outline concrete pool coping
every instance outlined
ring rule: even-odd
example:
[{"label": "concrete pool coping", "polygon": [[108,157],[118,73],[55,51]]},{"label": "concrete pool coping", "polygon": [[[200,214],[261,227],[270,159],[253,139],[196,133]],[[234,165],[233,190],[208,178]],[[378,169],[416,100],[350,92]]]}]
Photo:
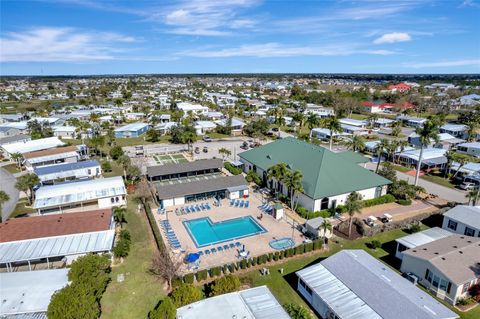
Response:
[{"label": "concrete pool coping", "polygon": [[[186,228],[187,232],[196,246],[197,248],[201,248],[213,245],[216,245],[227,242],[234,241],[248,237],[266,233],[269,231],[260,224],[251,216],[247,215],[248,216],[243,216],[230,219],[220,220],[222,221],[213,222],[209,216],[196,218],[190,220],[182,221],[183,226]],[[248,219],[256,225],[256,226],[262,230],[241,236],[231,238],[223,240],[211,242],[203,244],[199,244],[195,236],[191,231],[188,224],[200,220],[207,220],[210,225],[220,224],[237,220],[242,220],[244,219]]]}]

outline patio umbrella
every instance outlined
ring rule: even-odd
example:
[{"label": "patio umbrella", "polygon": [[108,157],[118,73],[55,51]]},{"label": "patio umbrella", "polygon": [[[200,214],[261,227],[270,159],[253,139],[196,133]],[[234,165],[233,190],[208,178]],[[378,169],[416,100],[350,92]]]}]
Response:
[{"label": "patio umbrella", "polygon": [[197,253],[192,253],[188,255],[187,254],[186,261],[186,262],[191,263],[195,262],[196,261],[200,258],[200,255]]}]

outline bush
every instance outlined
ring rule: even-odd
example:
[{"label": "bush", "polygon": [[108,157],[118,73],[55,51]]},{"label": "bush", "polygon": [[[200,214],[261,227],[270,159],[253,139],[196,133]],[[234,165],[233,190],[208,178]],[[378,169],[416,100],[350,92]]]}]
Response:
[{"label": "bush", "polygon": [[224,164],[224,168],[229,171],[232,175],[238,175],[242,173],[242,169],[234,166],[234,165],[229,162],[225,162]]},{"label": "bush", "polygon": [[221,272],[221,267],[214,267],[210,269],[210,275],[211,277],[215,277],[220,276],[222,271]]},{"label": "bush", "polygon": [[303,307],[299,305],[291,303],[284,305],[284,308],[288,314],[292,319],[311,319],[313,318],[306,308]]},{"label": "bush", "polygon": [[472,298],[468,297],[463,297],[465,298],[460,298],[457,300],[457,304],[459,305],[466,306],[474,303],[476,301]]},{"label": "bush", "polygon": [[232,263],[233,264],[228,265],[228,269],[231,274],[233,274],[236,270],[236,265]]},{"label": "bush", "polygon": [[240,267],[241,269],[245,269],[247,266],[247,261],[244,259],[240,261]]},{"label": "bush", "polygon": [[192,273],[188,273],[190,274],[186,274],[183,278],[183,281],[184,283],[193,284],[195,277],[194,279],[194,274]]},{"label": "bush", "polygon": [[235,276],[231,275],[226,276],[219,279],[214,282],[212,290],[213,292],[213,296],[217,296],[223,294],[233,292],[239,290],[241,284],[239,278]]},{"label": "bush", "polygon": [[421,226],[420,225],[415,223],[416,224],[411,224],[408,228],[409,232],[412,233],[416,233],[420,231],[421,230]]},{"label": "bush", "polygon": [[267,261],[269,258],[270,257],[266,254],[265,254],[261,256],[260,257],[260,263],[263,264],[267,263]]},{"label": "bush", "polygon": [[381,247],[382,244],[381,243],[379,240],[374,240],[370,242],[370,246],[372,249],[376,249]]},{"label": "bush", "polygon": [[111,172],[112,170],[112,166],[110,162],[108,161],[103,161],[101,164],[101,168],[104,173],[107,172]]},{"label": "bush", "polygon": [[127,230],[124,229],[120,231],[119,239],[116,243],[114,249],[113,247],[113,252],[116,258],[117,257],[125,257],[128,255],[130,248],[131,241],[130,234]]},{"label": "bush", "polygon": [[267,262],[271,262],[273,258],[273,253],[269,253],[268,256],[267,260],[269,261]]},{"label": "bush", "polygon": [[251,170],[247,173],[246,180],[249,182],[254,182],[256,185],[261,186],[263,185],[262,180],[260,176],[255,172],[252,170]]},{"label": "bush", "polygon": [[305,246],[305,252],[311,252],[313,249],[313,242],[311,243],[306,243]]},{"label": "bush", "polygon": [[370,207],[382,204],[385,204],[395,202],[396,199],[395,198],[392,194],[388,194],[375,198],[362,201],[363,205],[363,207]]},{"label": "bush", "polygon": [[276,261],[279,259],[279,253],[277,250],[275,253],[274,251],[273,260]]},{"label": "bush", "polygon": [[144,209],[146,213],[149,223],[154,235],[155,241],[159,250],[165,250],[166,248],[156,221],[149,204],[147,203],[145,204],[144,205]]},{"label": "bush", "polygon": [[170,297],[166,297],[160,304],[158,307],[150,312],[148,318],[151,319],[175,319],[176,317],[176,308],[171,298]]},{"label": "bush", "polygon": [[115,146],[110,149],[109,154],[112,158],[113,160],[117,160],[120,156],[124,155],[124,153],[121,147],[119,146]]},{"label": "bush", "polygon": [[397,200],[397,203],[404,206],[408,206],[412,204],[412,201],[409,199],[401,199]]},{"label": "bush", "polygon": [[313,248],[314,250],[318,250],[322,248],[323,242],[322,240],[318,239],[314,241],[313,242]]},{"label": "bush", "polygon": [[208,274],[207,270],[201,270],[196,273],[196,277],[197,281],[202,281],[207,279]]},{"label": "bush", "polygon": [[295,248],[295,255],[299,255],[304,253],[304,245],[303,244],[296,247]]},{"label": "bush", "polygon": [[202,299],[202,293],[200,289],[191,284],[183,283],[172,292],[171,297],[174,304],[177,308],[194,302]]},{"label": "bush", "polygon": [[257,262],[257,257],[253,257],[251,260],[251,264],[252,266],[256,266]]}]

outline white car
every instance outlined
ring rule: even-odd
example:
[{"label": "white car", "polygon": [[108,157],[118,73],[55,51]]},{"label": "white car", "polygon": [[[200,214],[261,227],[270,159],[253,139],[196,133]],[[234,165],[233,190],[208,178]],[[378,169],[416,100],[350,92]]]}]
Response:
[{"label": "white car", "polygon": [[478,187],[477,186],[475,183],[468,182],[464,182],[458,186],[460,187],[458,188],[465,190],[472,190]]},{"label": "white car", "polygon": [[378,219],[374,216],[369,216],[365,221],[366,224],[371,227],[375,226],[375,224]]}]

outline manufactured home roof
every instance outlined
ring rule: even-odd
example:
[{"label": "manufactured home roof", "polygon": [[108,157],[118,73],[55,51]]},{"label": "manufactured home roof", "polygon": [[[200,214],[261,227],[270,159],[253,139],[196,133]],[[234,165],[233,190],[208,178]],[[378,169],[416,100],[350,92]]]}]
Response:
[{"label": "manufactured home roof", "polygon": [[115,234],[115,229],[85,233],[40,238],[17,241],[0,243],[0,264],[19,262],[24,261],[73,255],[85,254],[91,252],[101,252],[110,251],[113,245]]},{"label": "manufactured home roof", "polygon": [[[0,317],[7,316],[7,318],[16,314],[20,314],[41,313],[46,312],[52,295],[56,291],[62,288],[68,284],[68,269],[65,268],[61,269],[54,269],[19,272],[14,272],[0,273],[0,293],[2,301],[0,304]],[[40,318],[45,318],[39,314]],[[28,316],[28,318],[37,318]]]},{"label": "manufactured home roof", "polygon": [[0,242],[8,242],[31,239],[64,235],[93,232],[111,229],[112,212],[110,208],[106,209],[64,214],[57,214],[10,219],[3,223],[0,223]]},{"label": "manufactured home roof", "polygon": [[459,318],[456,314],[401,276],[363,250],[343,250],[317,264],[298,271],[297,275],[343,319],[373,319],[377,318],[400,319],[436,319]]},{"label": "manufactured home roof", "polygon": [[241,291],[221,295],[201,300],[177,309],[177,319],[202,319],[206,318],[213,319],[236,318],[241,319],[290,319],[290,317],[265,285],[260,287],[252,288]]},{"label": "manufactured home roof", "polygon": [[461,284],[474,278],[479,278],[480,274],[477,271],[480,253],[480,238],[476,237],[472,237],[454,234],[454,235],[440,239],[424,245],[419,246],[415,248],[404,251],[403,254],[427,261],[433,265],[445,276],[451,281],[457,284]]},{"label": "manufactured home roof", "polygon": [[412,248],[420,246],[434,241],[443,238],[453,235],[453,233],[447,230],[437,227],[432,228],[409,235],[396,239],[396,243],[397,242],[403,245],[408,248]]},{"label": "manufactured home roof", "polygon": [[125,131],[131,131],[135,132],[140,130],[149,125],[145,123],[132,123],[115,129],[114,131],[118,132]]},{"label": "manufactured home roof", "polygon": [[240,153],[239,157],[255,165],[265,171],[273,165],[283,162],[292,170],[299,170],[303,175],[302,183],[305,194],[314,199],[338,195],[389,184],[392,182],[362,167],[338,154],[332,152],[320,146],[315,145],[293,138],[286,138],[278,140],[259,147]]},{"label": "manufactured home roof", "polygon": [[38,158],[43,157],[53,156],[52,155],[76,153],[77,151],[77,147],[75,146],[67,146],[65,147],[61,147],[50,149],[25,153],[22,156],[26,159]]},{"label": "manufactured home roof", "polygon": [[100,163],[95,160],[88,160],[72,163],[67,163],[47,166],[39,167],[34,168],[34,173],[38,175],[41,180],[49,180],[53,179],[69,177],[74,176],[76,172],[82,171],[86,171],[91,168],[100,167]]},{"label": "manufactured home roof", "polygon": [[20,142],[8,144],[1,146],[10,154],[15,153],[19,153],[23,154],[25,153],[48,149],[57,147],[65,145],[58,137],[49,137],[46,138],[28,141],[24,142]]},{"label": "manufactured home roof", "polygon": [[357,164],[366,163],[370,161],[370,160],[361,154],[361,153],[349,151],[346,151],[342,152],[336,154],[340,156],[341,156],[345,159]]},{"label": "manufactured home roof", "polygon": [[476,206],[458,205],[445,213],[444,216],[449,217],[449,218],[464,224],[468,226],[468,227],[472,227],[480,230],[480,206]]},{"label": "manufactured home roof", "polygon": [[118,176],[114,177],[82,181],[76,181],[48,186],[41,186],[36,192],[33,208],[37,209],[42,208],[65,205],[65,204],[83,202],[102,198],[122,195],[126,195],[126,189],[122,177]]},{"label": "manufactured home roof", "polygon": [[0,139],[0,145],[13,143],[19,141],[27,140],[31,140],[31,138],[29,135],[21,134],[17,134],[19,135],[8,136],[1,138]]},{"label": "manufactured home roof", "polygon": [[180,183],[168,185],[157,185],[157,194],[158,198],[163,199],[175,198],[184,196],[209,192],[219,191],[241,186],[245,189],[247,188],[247,183],[242,175],[236,175],[234,176],[224,176],[215,178],[184,183]]},{"label": "manufactured home roof", "polygon": [[170,164],[153,166],[147,167],[147,176],[151,177],[155,176],[159,176],[184,173],[191,172],[214,169],[221,169],[223,166],[223,162],[219,159],[207,159],[203,160],[199,160],[190,162],[175,164]]}]

